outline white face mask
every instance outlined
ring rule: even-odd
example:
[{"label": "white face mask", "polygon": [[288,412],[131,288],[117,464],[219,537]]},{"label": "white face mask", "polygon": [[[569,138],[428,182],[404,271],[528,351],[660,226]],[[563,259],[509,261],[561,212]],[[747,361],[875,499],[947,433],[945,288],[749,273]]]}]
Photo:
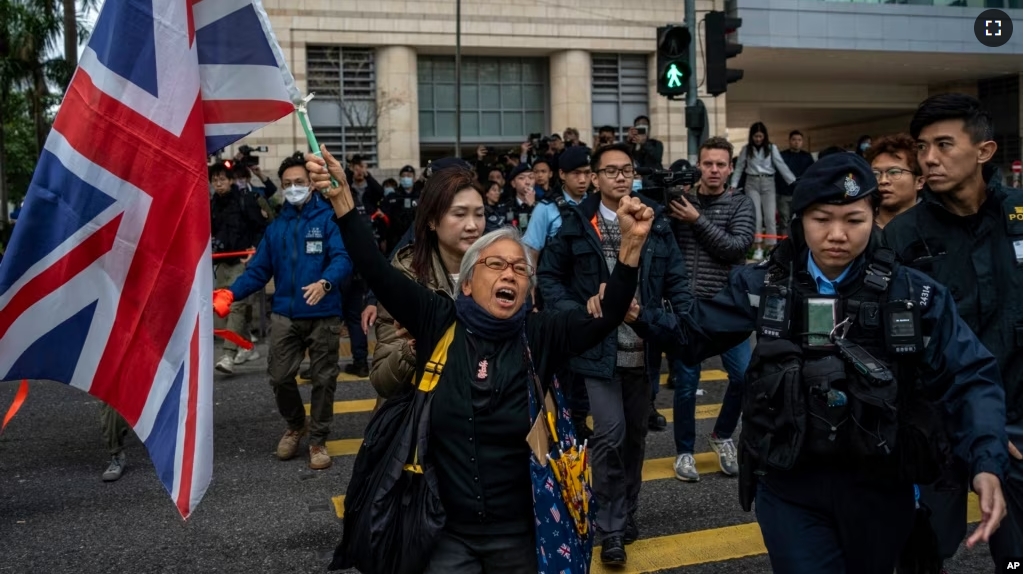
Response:
[{"label": "white face mask", "polygon": [[306,201],[310,194],[310,188],[307,186],[294,186],[286,188],[283,192],[287,202],[293,205],[299,205]]}]

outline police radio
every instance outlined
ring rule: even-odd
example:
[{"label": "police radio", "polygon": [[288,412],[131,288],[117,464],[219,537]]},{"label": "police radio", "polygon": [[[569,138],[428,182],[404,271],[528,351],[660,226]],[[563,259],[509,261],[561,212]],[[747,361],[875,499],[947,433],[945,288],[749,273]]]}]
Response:
[{"label": "police radio", "polygon": [[924,351],[923,335],[921,329],[920,308],[911,300],[890,301],[884,306],[883,311],[885,342],[889,352],[895,354],[909,354],[918,353]]},{"label": "police radio", "polygon": [[791,311],[790,298],[792,291],[784,287],[772,285],[765,288],[762,293],[758,313],[757,327],[760,335],[783,339],[790,338]]}]

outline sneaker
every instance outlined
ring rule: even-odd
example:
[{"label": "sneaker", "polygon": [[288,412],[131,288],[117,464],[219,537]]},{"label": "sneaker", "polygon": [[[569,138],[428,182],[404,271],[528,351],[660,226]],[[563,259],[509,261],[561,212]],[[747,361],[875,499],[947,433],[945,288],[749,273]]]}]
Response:
[{"label": "sneaker", "polygon": [[298,431],[289,429],[284,433],[277,446],[277,456],[282,461],[291,459],[296,455],[301,437],[306,434],[308,429],[304,428]]},{"label": "sneaker", "polygon": [[764,257],[764,253],[763,249],[759,248],[755,250],[753,254],[752,259],[756,261],[763,261]]},{"label": "sneaker", "polygon": [[635,520],[634,515],[628,515],[623,537],[623,541],[625,545],[630,545],[638,539],[639,535],[638,527]]},{"label": "sneaker", "polygon": [[111,482],[116,481],[123,475],[126,465],[126,456],[124,452],[122,452],[116,455],[113,455],[107,468],[102,475],[102,480],[106,482]]},{"label": "sneaker", "polygon": [[351,363],[345,367],[345,372],[348,374],[363,378],[368,377],[369,371],[368,364],[364,362],[360,363]]},{"label": "sneaker", "polygon": [[217,371],[228,374],[233,374],[234,359],[229,355],[225,355],[216,363],[215,368]]},{"label": "sneaker", "polygon": [[309,468],[315,470],[323,470],[328,468],[332,465],[332,460],[327,451],[326,447],[323,445],[310,445],[309,450]]},{"label": "sneaker", "polygon": [[260,340],[256,331],[252,331],[251,333],[250,331],[250,341],[254,344],[255,344]]},{"label": "sneaker", "polygon": [[605,564],[622,565],[626,563],[627,557],[622,536],[613,536],[603,540],[600,556],[601,562]]},{"label": "sneaker", "polygon": [[667,427],[667,422],[665,417],[660,413],[658,411],[653,401],[651,401],[650,410],[648,421],[648,428],[652,431],[664,431]]},{"label": "sneaker", "polygon": [[700,478],[693,455],[689,453],[678,455],[674,465],[675,474],[677,479],[686,482],[699,482]]},{"label": "sneaker", "polygon": [[248,350],[239,348],[233,361],[235,365],[241,365],[249,361],[253,361],[259,359],[261,356],[255,348]]},{"label": "sneaker", "polygon": [[738,472],[737,450],[732,439],[719,439],[712,434],[709,438],[709,442],[712,449],[718,456],[719,465],[723,473],[729,476],[736,476]]}]

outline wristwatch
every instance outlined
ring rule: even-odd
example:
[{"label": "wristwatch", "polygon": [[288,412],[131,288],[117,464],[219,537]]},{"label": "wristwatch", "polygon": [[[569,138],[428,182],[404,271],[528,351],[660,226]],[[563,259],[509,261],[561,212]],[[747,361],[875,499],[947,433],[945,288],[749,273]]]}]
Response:
[{"label": "wristwatch", "polygon": [[330,292],[332,288],[332,284],[328,281],[324,279],[321,279],[320,282],[322,285],[325,292]]}]

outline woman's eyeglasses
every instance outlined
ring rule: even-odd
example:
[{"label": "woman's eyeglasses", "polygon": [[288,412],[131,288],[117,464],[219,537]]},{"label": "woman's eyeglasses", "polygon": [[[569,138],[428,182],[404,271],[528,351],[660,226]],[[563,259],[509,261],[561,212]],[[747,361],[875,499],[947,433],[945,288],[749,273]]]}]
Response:
[{"label": "woman's eyeglasses", "polygon": [[494,256],[489,256],[478,261],[477,265],[483,264],[490,269],[498,272],[505,271],[510,265],[514,273],[526,277],[532,277],[535,271],[532,266],[523,261],[509,262],[502,257]]}]

